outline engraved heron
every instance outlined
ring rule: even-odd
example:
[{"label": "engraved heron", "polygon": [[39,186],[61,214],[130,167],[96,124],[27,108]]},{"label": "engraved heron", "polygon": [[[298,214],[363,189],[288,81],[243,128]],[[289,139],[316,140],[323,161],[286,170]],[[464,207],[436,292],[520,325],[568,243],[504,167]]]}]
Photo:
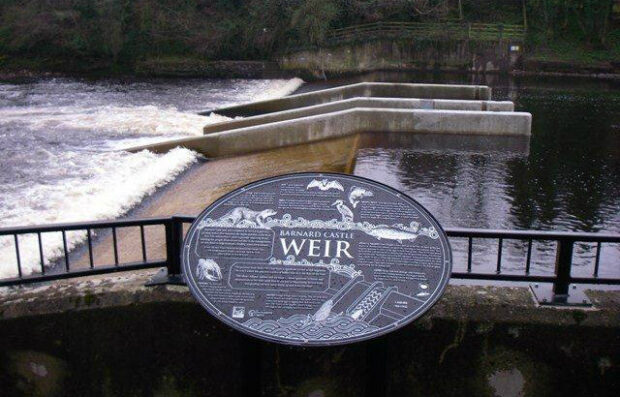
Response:
[{"label": "engraved heron", "polygon": [[341,214],[343,223],[344,222],[352,222],[353,220],[354,215],[350,208],[344,204],[343,200],[337,200],[331,205],[333,206],[335,205],[338,212]]}]

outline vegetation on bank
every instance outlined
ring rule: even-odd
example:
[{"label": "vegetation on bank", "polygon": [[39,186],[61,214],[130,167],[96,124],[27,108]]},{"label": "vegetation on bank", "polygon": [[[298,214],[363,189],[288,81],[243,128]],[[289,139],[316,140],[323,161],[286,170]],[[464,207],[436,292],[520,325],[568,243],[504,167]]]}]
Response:
[{"label": "vegetation on bank", "polygon": [[307,44],[321,44],[330,29],[374,21],[429,21],[496,22],[526,24],[528,29],[527,48],[531,59],[573,62],[587,64],[620,61],[620,10],[615,0],[298,0],[5,0],[0,3],[0,67],[73,71],[102,69],[132,71],[135,65],[150,59],[168,59],[189,58],[205,60],[269,60],[288,49]]}]

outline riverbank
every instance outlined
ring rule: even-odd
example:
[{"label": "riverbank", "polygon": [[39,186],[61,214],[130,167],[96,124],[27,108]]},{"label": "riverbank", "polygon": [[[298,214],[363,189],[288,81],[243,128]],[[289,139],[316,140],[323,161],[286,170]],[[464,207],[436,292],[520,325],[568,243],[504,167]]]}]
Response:
[{"label": "riverbank", "polygon": [[347,70],[341,71],[319,70],[313,67],[284,68],[275,61],[209,61],[192,58],[174,58],[170,59],[150,59],[131,66],[118,67],[95,65],[75,65],[70,67],[57,65],[50,65],[45,61],[37,60],[12,62],[5,60],[0,63],[0,81],[18,81],[26,79],[33,79],[59,77],[106,78],[167,77],[192,78],[215,78],[222,79],[239,78],[262,79],[278,79],[299,77],[307,82],[346,77],[363,73],[380,72],[439,73],[457,73],[478,76],[503,74],[517,76],[544,76],[571,77],[620,80],[620,62],[607,62],[585,63],[577,61],[529,59],[523,60],[523,67],[506,72],[496,71],[478,72],[450,66],[429,68],[403,64],[397,62],[368,67],[360,67],[353,71]]}]

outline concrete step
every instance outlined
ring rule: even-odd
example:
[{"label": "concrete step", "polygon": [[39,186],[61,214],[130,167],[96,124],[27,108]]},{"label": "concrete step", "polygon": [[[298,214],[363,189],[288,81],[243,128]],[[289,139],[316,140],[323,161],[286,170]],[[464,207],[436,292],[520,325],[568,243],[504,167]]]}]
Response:
[{"label": "concrete step", "polygon": [[180,146],[197,151],[211,158],[230,156],[339,137],[365,132],[432,133],[441,134],[506,135],[531,135],[531,114],[524,112],[501,112],[448,110],[365,108],[353,108],[345,110],[229,130],[206,135],[135,147],[128,150],[134,152],[146,149],[155,152],[166,152],[175,147]]},{"label": "concrete step", "polygon": [[204,127],[203,131],[205,135],[212,133],[269,123],[288,120],[348,109],[359,108],[377,108],[410,109],[449,110],[494,111],[502,111],[509,112],[514,111],[514,103],[507,101],[457,100],[435,99],[403,98],[378,98],[357,97],[348,99],[310,106],[227,121],[221,123],[211,124]]},{"label": "concrete step", "polygon": [[478,100],[491,100],[491,90],[488,86],[474,85],[415,84],[407,83],[387,83],[365,82],[348,85],[275,99],[255,102],[210,110],[199,113],[205,115],[215,113],[230,117],[245,116],[252,116],[276,112],[358,97],[405,98],[439,99]]}]

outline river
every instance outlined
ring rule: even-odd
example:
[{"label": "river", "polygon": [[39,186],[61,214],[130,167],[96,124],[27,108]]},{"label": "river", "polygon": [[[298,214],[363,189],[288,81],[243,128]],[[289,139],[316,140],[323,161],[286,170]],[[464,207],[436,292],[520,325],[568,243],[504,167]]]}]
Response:
[{"label": "river", "polygon": [[[533,113],[532,138],[397,136],[378,134],[362,138],[354,173],[381,181],[406,192],[428,208],[445,227],[554,230],[620,233],[620,92],[618,83],[598,80],[491,76],[484,78],[461,75],[427,75],[400,73],[375,73],[349,78],[302,85],[298,93],[358,81],[385,81],[488,84],[493,88],[493,100],[514,100],[517,109]],[[285,95],[299,87],[300,80],[238,80],[164,79],[123,82],[108,80],[45,79],[21,84],[0,84],[0,225],[32,224],[113,218],[124,214],[157,188],[167,183],[196,160],[196,154],[181,148],[164,155],[145,153],[130,154],[116,149],[163,139],[200,134],[203,124],[225,120],[219,116],[196,116],[198,111],[256,99]],[[616,265],[601,267],[601,276],[620,274],[617,268],[619,248],[611,245],[603,248],[602,261],[615,260]],[[575,258],[585,273],[594,254],[593,246],[580,244]],[[534,247],[534,263],[549,262],[555,250],[545,243]],[[507,241],[507,268],[523,254],[523,244]],[[480,242],[474,246],[474,256],[492,259],[495,246]],[[7,255],[13,244],[7,241],[0,251]],[[462,253],[464,247],[455,241],[455,252]]]},{"label": "river", "polygon": [[[202,134],[204,124],[224,121],[225,117],[196,115],[200,110],[256,100],[273,98],[289,94],[304,82],[299,79],[277,80],[244,80],[166,79],[125,81],[55,78],[12,83],[0,83],[0,227],[23,225],[108,219],[122,216],[161,186],[165,185],[196,161],[197,154],[185,149],[176,149],[162,156],[144,152],[132,154],[118,149],[161,140]],[[25,235],[20,242],[26,274],[36,265],[37,239]],[[14,245],[11,238],[0,238],[0,262],[10,263],[15,261]],[[54,257],[63,248],[59,236],[46,236],[45,257]],[[14,273],[14,266],[0,269],[0,275]],[[79,240],[69,238],[69,247]]]}]

